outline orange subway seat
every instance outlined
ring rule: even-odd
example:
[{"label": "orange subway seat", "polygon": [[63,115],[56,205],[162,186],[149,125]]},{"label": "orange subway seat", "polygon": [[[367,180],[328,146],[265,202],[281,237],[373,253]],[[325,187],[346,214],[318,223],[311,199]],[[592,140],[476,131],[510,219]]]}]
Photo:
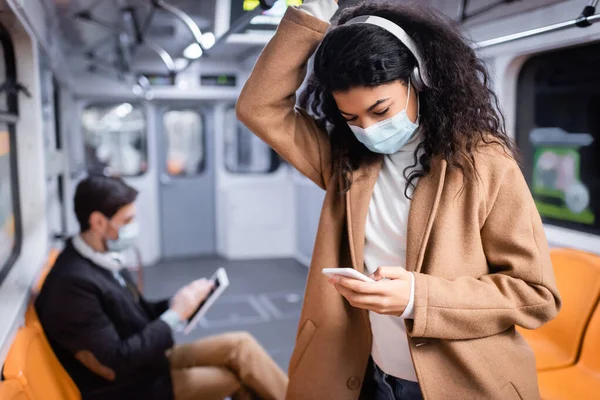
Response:
[{"label": "orange subway seat", "polygon": [[42,329],[41,324],[37,315],[33,302],[30,302],[26,310],[25,315],[25,324],[26,326],[30,326],[36,329],[38,328]]},{"label": "orange subway seat", "polygon": [[20,328],[6,358],[4,369],[4,375],[6,379],[14,379],[20,384],[29,400],[77,400],[82,399],[79,391],[54,354],[47,340],[39,323],[33,322],[32,325]]},{"label": "orange subway seat", "polygon": [[591,254],[569,249],[552,249],[551,257],[557,282],[557,286],[563,301],[562,309],[556,318],[540,328],[535,330],[518,329],[532,348],[535,354],[538,372],[569,367],[576,363],[581,347],[586,327],[600,296],[600,257]]},{"label": "orange subway seat", "polygon": [[19,382],[13,379],[9,380],[0,382],[0,400],[29,400]]},{"label": "orange subway seat", "polygon": [[573,366],[568,368],[556,370],[539,372],[538,377],[540,388],[541,396],[543,400],[569,400],[573,399],[582,400],[591,400],[600,399],[600,303],[596,308],[589,325],[585,333],[580,357],[578,362]]},{"label": "orange subway seat", "polygon": [[34,293],[35,294],[39,293],[44,282],[46,277],[56,261],[61,251],[57,248],[51,248],[49,252],[45,263],[40,273],[38,280],[33,289]]}]

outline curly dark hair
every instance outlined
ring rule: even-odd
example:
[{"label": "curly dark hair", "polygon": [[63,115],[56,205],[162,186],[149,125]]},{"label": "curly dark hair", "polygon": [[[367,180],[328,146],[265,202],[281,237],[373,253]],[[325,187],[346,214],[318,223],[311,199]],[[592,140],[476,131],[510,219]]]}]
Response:
[{"label": "curly dark hair", "polygon": [[[495,142],[503,146],[508,155],[515,156],[515,147],[506,133],[504,118],[499,109],[497,97],[491,88],[487,68],[456,24],[436,10],[416,4],[378,3],[362,3],[342,11],[337,25],[327,33],[315,54],[313,73],[308,79],[306,88],[298,99],[299,106],[309,111],[330,135],[333,169],[346,183],[345,192],[351,185],[351,172],[377,156],[355,138],[337,107],[332,92],[363,86],[370,87],[400,81],[406,85],[411,72],[416,64],[416,59],[404,44],[384,29],[366,24],[342,25],[347,21],[360,15],[373,15],[385,18],[402,27],[412,38],[421,51],[430,86],[419,94],[420,110],[420,126],[424,139],[414,152],[414,164],[404,171],[408,189],[416,179],[429,173],[433,156],[441,155],[450,166],[458,168],[467,179],[476,176],[474,152],[477,144]],[[418,153],[422,150],[422,154],[417,162]]]}]

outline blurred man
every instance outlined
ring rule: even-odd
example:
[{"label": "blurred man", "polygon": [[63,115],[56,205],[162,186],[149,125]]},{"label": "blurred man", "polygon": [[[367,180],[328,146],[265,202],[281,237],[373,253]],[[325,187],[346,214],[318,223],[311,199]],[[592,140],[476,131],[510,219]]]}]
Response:
[{"label": "blurred man", "polygon": [[118,178],[95,176],[83,180],[76,189],[74,210],[81,228],[81,233],[68,242],[48,276],[34,305],[45,332],[58,358],[81,391],[83,399],[184,399],[221,400],[229,395],[238,398],[284,399],[288,378],[254,339],[248,333],[228,333],[205,339],[190,344],[174,346],[173,329],[191,316],[210,291],[212,285],[205,279],[195,281],[182,288],[169,300],[154,302],[146,300],[137,289],[128,272],[122,268],[118,253],[132,246],[139,233],[134,202],[138,193]]}]

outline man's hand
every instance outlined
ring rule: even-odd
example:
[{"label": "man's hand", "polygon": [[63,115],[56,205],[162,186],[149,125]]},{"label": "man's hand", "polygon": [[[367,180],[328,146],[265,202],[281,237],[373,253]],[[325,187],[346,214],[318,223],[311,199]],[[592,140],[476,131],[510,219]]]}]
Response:
[{"label": "man's hand", "polygon": [[214,284],[206,279],[200,279],[190,283],[179,290],[172,299],[170,309],[177,313],[181,320],[185,321],[189,319],[197,308],[200,303],[204,300],[212,288]]},{"label": "man's hand", "polygon": [[366,309],[381,314],[398,316],[402,315],[409,301],[412,280],[411,273],[400,267],[379,267],[375,273],[369,276],[378,282],[373,283],[363,282],[355,279],[339,276],[335,276],[329,279],[339,293],[344,296],[353,307]]}]

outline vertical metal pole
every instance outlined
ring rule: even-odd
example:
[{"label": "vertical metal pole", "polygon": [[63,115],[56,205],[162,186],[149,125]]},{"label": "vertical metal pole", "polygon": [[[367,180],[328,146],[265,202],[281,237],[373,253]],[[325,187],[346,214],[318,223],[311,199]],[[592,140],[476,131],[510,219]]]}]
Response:
[{"label": "vertical metal pole", "polygon": [[467,7],[468,5],[468,0],[459,0],[458,10],[457,15],[458,22],[462,23],[464,21]]}]

